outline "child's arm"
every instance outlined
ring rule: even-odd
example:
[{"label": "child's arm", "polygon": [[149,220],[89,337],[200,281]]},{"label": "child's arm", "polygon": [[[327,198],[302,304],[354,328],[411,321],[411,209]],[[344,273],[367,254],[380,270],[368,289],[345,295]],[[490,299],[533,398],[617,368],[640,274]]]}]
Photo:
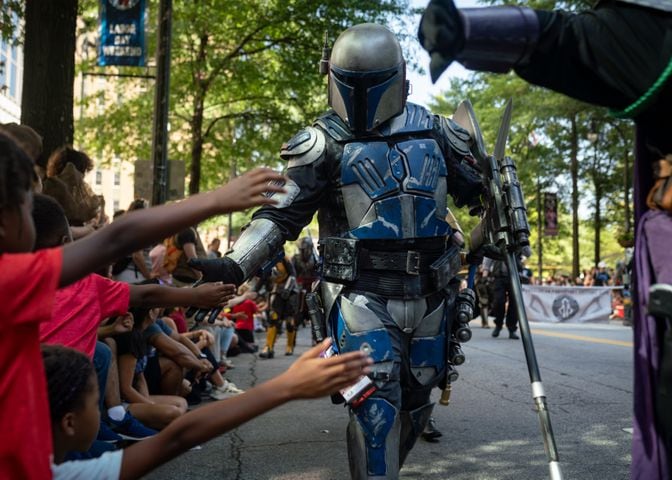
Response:
[{"label": "child's arm", "polygon": [[149,338],[149,343],[165,356],[171,359],[181,367],[198,372],[203,373],[209,372],[212,367],[207,360],[203,360],[198,357],[198,353],[195,353],[182,343],[173,339],[164,333],[160,333]]},{"label": "child's arm", "polygon": [[194,446],[205,442],[236,427],[249,420],[293,399],[321,397],[337,391],[355,382],[362,374],[366,374],[372,361],[359,352],[353,352],[324,359],[318,356],[331,344],[328,339],[302,355],[287,371],[271,380],[232,398],[216,402],[187,413],[174,421],[158,434],[135,444],[124,450],[120,479],[131,479],[141,477],[156,467],[170,460]]},{"label": "child's arm", "polygon": [[235,293],[236,289],[235,285],[231,285],[212,283],[207,283],[194,288],[179,288],[156,285],[130,285],[130,306],[137,306],[150,307],[159,306],[163,307],[182,306],[194,306],[208,308],[214,308],[227,302]]},{"label": "child's arm", "polygon": [[68,244],[63,247],[63,263],[59,287],[63,287],[129,253],[161,240],[181,230],[196,224],[212,216],[248,208],[259,205],[276,203],[272,198],[263,194],[267,192],[280,192],[282,188],[268,182],[275,181],[283,181],[284,177],[269,169],[256,169],[234,179],[225,185],[214,191],[193,196],[179,203],[138,210],[125,214],[118,220],[79,241]]}]

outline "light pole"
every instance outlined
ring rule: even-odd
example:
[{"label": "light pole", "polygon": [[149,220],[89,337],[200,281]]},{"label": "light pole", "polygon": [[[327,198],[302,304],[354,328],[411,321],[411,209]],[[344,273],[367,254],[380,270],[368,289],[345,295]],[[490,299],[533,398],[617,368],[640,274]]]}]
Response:
[{"label": "light pole", "polygon": [[158,205],[166,202],[168,195],[167,149],[170,75],[171,40],[172,20],[172,0],[160,0],[159,17],[158,40],[156,59],[157,67],[155,91],[152,152],[153,166],[153,178],[152,205]]}]

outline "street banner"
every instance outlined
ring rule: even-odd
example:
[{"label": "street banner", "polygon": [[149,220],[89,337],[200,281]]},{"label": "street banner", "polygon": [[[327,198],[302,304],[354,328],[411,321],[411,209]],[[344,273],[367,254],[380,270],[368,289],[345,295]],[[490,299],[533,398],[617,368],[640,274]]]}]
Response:
[{"label": "street banner", "polygon": [[522,285],[524,304],[529,321],[552,323],[574,323],[597,322],[607,322],[612,312],[611,293],[614,287],[572,287],[550,286]]},{"label": "street banner", "polygon": [[98,66],[145,66],[145,34],[144,30],[145,18],[145,0],[100,0],[100,43],[98,59]]},{"label": "street banner", "polygon": [[544,236],[557,236],[558,232],[557,196],[556,193],[544,192]]}]

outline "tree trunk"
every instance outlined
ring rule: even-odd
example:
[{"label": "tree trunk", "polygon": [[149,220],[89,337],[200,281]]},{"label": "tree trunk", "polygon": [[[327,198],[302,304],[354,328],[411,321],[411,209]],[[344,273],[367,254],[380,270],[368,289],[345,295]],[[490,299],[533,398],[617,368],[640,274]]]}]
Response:
[{"label": "tree trunk", "polygon": [[195,97],[193,103],[193,111],[191,121],[191,159],[189,189],[189,194],[192,195],[199,193],[200,189],[201,169],[201,164],[204,141],[203,129],[204,117],[204,108],[205,100],[209,87],[209,83],[206,79],[207,61],[207,48],[209,37],[205,32],[198,36],[198,51],[193,61],[192,74],[192,82],[195,93]]},{"label": "tree trunk", "polygon": [[200,189],[201,168],[201,164],[204,140],[202,132],[203,122],[203,97],[197,94],[194,104],[194,110],[191,121],[191,136],[192,140],[191,155],[190,178],[189,185],[189,194],[192,195],[199,193]]},{"label": "tree trunk", "polygon": [[629,149],[627,147],[624,151],[624,216],[625,223],[624,221],[625,231],[630,233],[632,226],[631,227],[630,199],[630,195],[629,195],[631,186],[630,177]]},{"label": "tree trunk", "polygon": [[571,162],[570,166],[572,189],[572,202],[572,268],[573,278],[577,278],[580,274],[579,229],[579,222],[578,213],[579,203],[578,180],[578,142],[577,119],[575,114],[570,118],[571,124],[571,147],[570,158]]},{"label": "tree trunk", "polygon": [[44,157],[60,146],[72,143],[74,131],[73,118],[73,98],[75,63],[76,27],[78,0],[54,0],[48,1],[26,0],[25,16],[24,71],[22,101],[22,123],[33,128],[43,137]]}]

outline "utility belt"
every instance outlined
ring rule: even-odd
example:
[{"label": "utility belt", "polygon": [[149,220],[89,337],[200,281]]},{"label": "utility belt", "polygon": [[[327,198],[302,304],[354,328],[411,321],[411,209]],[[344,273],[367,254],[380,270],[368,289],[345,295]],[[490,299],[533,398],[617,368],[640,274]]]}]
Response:
[{"label": "utility belt", "polygon": [[335,237],[327,237],[321,244],[324,261],[322,267],[323,279],[332,282],[346,284],[351,287],[388,297],[402,297],[427,295],[447,287],[448,283],[456,276],[461,267],[460,250],[452,245],[446,250],[423,251],[415,250],[391,251],[381,251],[364,248],[359,240]]}]

